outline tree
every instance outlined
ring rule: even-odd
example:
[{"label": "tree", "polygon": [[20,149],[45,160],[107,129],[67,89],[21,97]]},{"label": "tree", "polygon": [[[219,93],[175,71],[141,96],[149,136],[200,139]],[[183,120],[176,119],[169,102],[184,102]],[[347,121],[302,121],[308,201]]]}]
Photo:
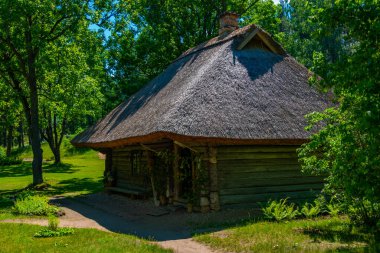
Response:
[{"label": "tree", "polygon": [[3,0],[0,4],[0,57],[2,58],[0,62],[0,73],[4,83],[10,86],[17,95],[22,104],[28,126],[31,142],[33,154],[33,184],[38,184],[43,182],[42,171],[42,152],[40,138],[39,113],[39,98],[38,91],[39,87],[37,81],[40,68],[39,61],[39,55],[45,48],[48,45],[63,35],[76,29],[76,25],[79,20],[84,17],[84,11],[87,7],[87,1],[71,0],[62,0],[58,1],[42,0]]},{"label": "tree", "polygon": [[320,14],[309,20],[316,28],[312,35],[317,41],[324,37],[333,35],[337,31],[341,31],[338,48],[342,48],[335,57],[331,57],[328,50],[314,53],[314,68],[324,79],[314,78],[313,83],[325,89],[333,89],[337,102],[336,107],[330,108],[323,112],[315,113],[308,116],[311,126],[323,121],[325,125],[320,131],[312,136],[310,142],[304,145],[300,151],[300,159],[303,165],[303,170],[316,174],[328,175],[325,190],[344,199],[351,208],[354,219],[368,225],[380,225],[380,81],[380,56],[379,52],[380,44],[380,8],[376,1],[366,0],[359,1],[330,1],[322,8],[311,10]]},{"label": "tree", "polygon": [[7,86],[0,82],[0,117],[1,121],[0,122],[5,131],[5,136],[4,140],[6,148],[6,156],[10,156],[12,148],[16,130],[19,126],[19,125],[22,120],[22,109],[20,104],[12,90],[9,90]]},{"label": "tree", "polygon": [[193,0],[195,1],[181,0],[150,1],[142,0],[137,1],[120,1],[114,17],[107,27],[111,34],[107,40],[106,46],[108,54],[106,59],[109,76],[109,80],[103,90],[108,101],[115,101],[106,105],[108,111],[127,98],[160,73],[184,51],[218,35],[219,23],[219,15],[226,11],[233,11],[242,15],[241,24],[245,25],[252,22],[256,22],[271,32],[277,31],[281,20],[276,16],[280,9],[270,0],[252,0],[246,1],[240,0],[222,1],[224,0],[211,1]]},{"label": "tree", "polygon": [[65,134],[67,134],[70,126],[79,126],[78,122],[84,122],[87,116],[95,118],[100,110],[103,96],[100,92],[100,86],[97,77],[96,71],[101,72],[103,68],[101,60],[98,56],[100,40],[95,36],[94,32],[89,32],[87,21],[79,27],[80,31],[75,37],[71,36],[63,36],[51,44],[47,46],[41,57],[41,63],[45,66],[42,71],[40,80],[41,86],[41,135],[47,142],[54,155],[55,163],[61,163],[61,155],[60,148]]}]

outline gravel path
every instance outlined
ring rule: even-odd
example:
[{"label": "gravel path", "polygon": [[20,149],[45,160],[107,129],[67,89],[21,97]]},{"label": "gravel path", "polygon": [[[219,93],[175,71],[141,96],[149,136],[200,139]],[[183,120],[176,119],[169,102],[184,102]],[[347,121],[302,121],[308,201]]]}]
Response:
[{"label": "gravel path", "polygon": [[[191,253],[209,253],[216,252],[209,248],[195,241],[191,237],[192,229],[189,224],[210,224],[216,222],[225,221],[226,216],[230,218],[228,219],[245,217],[250,214],[245,211],[229,211],[207,214],[191,213],[193,214],[186,213],[184,209],[173,208],[169,209],[155,207],[150,201],[138,200],[134,200],[118,195],[110,195],[103,193],[100,193],[74,199],[65,198],[59,199],[54,199],[53,202],[61,206],[65,213],[60,219],[60,225],[64,227],[87,228],[93,228],[104,231],[132,234],[141,237],[154,240],[163,247],[172,249],[176,252]],[[1,222],[12,222],[42,225],[47,225],[47,219],[15,219],[13,220],[5,220]]]}]

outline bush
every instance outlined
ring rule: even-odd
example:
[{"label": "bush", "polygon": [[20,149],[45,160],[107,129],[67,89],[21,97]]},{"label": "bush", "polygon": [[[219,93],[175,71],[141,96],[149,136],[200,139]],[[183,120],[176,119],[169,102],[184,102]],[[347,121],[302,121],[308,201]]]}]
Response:
[{"label": "bush", "polygon": [[265,218],[269,220],[277,220],[275,221],[289,220],[293,219],[297,216],[299,215],[298,208],[296,208],[294,203],[289,204],[287,203],[287,199],[282,199],[278,201],[268,201],[267,205],[263,208],[262,209]]},{"label": "bush", "polygon": [[28,193],[24,193],[24,196],[19,197],[15,202],[13,209],[14,213],[25,215],[29,215],[46,216],[50,214],[56,214],[59,210],[59,208],[48,203],[48,198],[44,196],[38,196],[28,195]]},{"label": "bush", "polygon": [[47,237],[52,237],[69,235],[74,233],[74,230],[71,228],[59,228],[59,220],[56,216],[52,215],[49,215],[48,220],[48,227],[46,228],[44,228],[35,234],[34,237],[44,238]]},{"label": "bush", "polygon": [[309,203],[305,203],[302,208],[301,211],[302,214],[307,218],[313,218],[317,216],[321,213],[321,206],[318,205],[318,203],[313,204],[315,205]]},{"label": "bush", "polygon": [[3,157],[5,158],[0,158],[0,166],[5,166],[21,164],[22,162],[22,160],[18,158],[12,157]]},{"label": "bush", "polygon": [[0,166],[6,166],[10,165],[21,164],[22,162],[22,160],[16,157],[8,157],[6,156],[6,152],[4,148],[0,146]]},{"label": "bush", "polygon": [[70,235],[74,233],[74,230],[71,228],[57,228],[57,230],[51,230],[48,228],[43,228],[43,229],[36,233],[35,233],[34,237],[40,238],[53,237],[61,236]]},{"label": "bush", "polygon": [[59,223],[59,219],[54,215],[50,214],[48,218],[48,227],[49,229],[54,231],[58,230]]},{"label": "bush", "polygon": [[327,212],[330,216],[335,217],[337,217],[341,212],[342,214],[342,204],[336,203],[335,203],[331,201],[330,203],[326,205]]},{"label": "bush", "polygon": [[5,157],[6,157],[6,152],[4,147],[0,146],[0,160]]},{"label": "bush", "polygon": [[361,201],[357,200],[357,201],[352,203],[349,208],[348,210],[348,214],[352,222],[357,225],[363,225],[372,227],[377,229],[380,230],[380,203],[374,203],[367,200],[363,200]]}]

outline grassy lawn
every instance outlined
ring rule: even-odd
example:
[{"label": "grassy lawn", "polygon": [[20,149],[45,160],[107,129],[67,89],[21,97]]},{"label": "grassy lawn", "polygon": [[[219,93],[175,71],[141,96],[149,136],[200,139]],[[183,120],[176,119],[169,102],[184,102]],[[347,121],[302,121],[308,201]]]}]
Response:
[{"label": "grassy lawn", "polygon": [[[63,164],[59,165],[55,165],[51,162],[44,162],[43,167],[44,181],[51,186],[43,192],[48,195],[75,195],[96,192],[102,189],[102,176],[104,168],[104,160],[100,160],[97,155],[97,152],[89,150],[73,155],[63,155]],[[31,162],[23,162],[22,164],[10,166],[0,166],[0,194],[12,193],[22,189],[32,183],[32,167]],[[46,142],[43,146],[44,152],[44,159],[50,155]],[[24,153],[20,154],[20,157],[25,158],[29,158],[31,154],[28,148]],[[63,149],[63,153],[65,154],[66,149]]]},{"label": "grassy lawn", "polygon": [[230,252],[380,252],[379,238],[370,233],[364,232],[350,226],[348,220],[343,217],[339,218],[329,218],[323,217],[312,220],[304,219],[278,223],[264,221],[250,222],[246,224],[212,233],[208,233],[194,236],[195,240],[210,246],[215,249],[224,250]]},{"label": "grassy lawn", "polygon": [[75,229],[75,234],[66,236],[49,238],[34,238],[33,235],[42,228],[39,226],[20,224],[5,224],[0,223],[0,243],[1,245],[0,252],[74,252],[78,253],[83,252],[131,252],[135,253],[162,252],[171,252],[170,250],[166,250],[146,241],[133,236],[99,231],[94,229]]},{"label": "grassy lawn", "polygon": [[[73,150],[70,145],[65,145],[62,148],[63,159],[62,157],[63,164],[58,165],[54,165],[52,161],[45,161],[43,165],[43,174],[45,183],[49,186],[40,193],[50,196],[56,195],[73,196],[84,194],[94,193],[102,190],[103,186],[102,181],[105,161],[98,158],[97,152],[90,150]],[[0,220],[14,218],[14,215],[9,211],[14,202],[7,197],[23,189],[32,183],[32,167],[31,162],[23,162],[22,164],[9,166],[0,166]],[[48,146],[45,142],[42,146],[44,153],[44,160],[50,159],[52,155]],[[31,148],[28,148],[17,154],[21,158],[32,158]]]}]

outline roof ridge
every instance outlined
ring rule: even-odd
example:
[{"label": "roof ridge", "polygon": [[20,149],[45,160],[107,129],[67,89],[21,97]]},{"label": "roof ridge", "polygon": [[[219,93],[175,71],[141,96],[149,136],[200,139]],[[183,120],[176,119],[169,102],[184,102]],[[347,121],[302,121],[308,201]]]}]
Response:
[{"label": "roof ridge", "polygon": [[218,45],[222,44],[231,40],[238,36],[246,33],[257,28],[261,31],[265,31],[263,29],[258,26],[254,24],[250,24],[240,28],[232,32],[226,36],[225,37],[217,36],[210,39],[186,50],[177,58],[171,63],[173,63],[189,55],[191,55]]}]

